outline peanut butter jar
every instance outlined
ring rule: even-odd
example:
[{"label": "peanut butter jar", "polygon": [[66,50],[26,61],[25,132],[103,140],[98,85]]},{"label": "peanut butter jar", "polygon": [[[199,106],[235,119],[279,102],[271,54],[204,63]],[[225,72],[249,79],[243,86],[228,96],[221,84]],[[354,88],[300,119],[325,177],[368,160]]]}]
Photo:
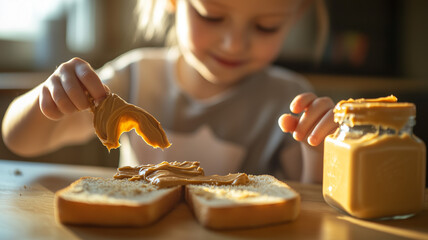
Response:
[{"label": "peanut butter jar", "polygon": [[366,219],[400,219],[412,216],[423,209],[426,168],[426,147],[423,141],[414,135],[412,131],[415,124],[416,108],[414,104],[398,102],[396,97],[390,96],[385,98],[348,100],[339,102],[334,109],[334,121],[339,123],[339,127],[334,134],[329,135],[325,140],[323,180],[323,197],[329,205],[354,217]]}]

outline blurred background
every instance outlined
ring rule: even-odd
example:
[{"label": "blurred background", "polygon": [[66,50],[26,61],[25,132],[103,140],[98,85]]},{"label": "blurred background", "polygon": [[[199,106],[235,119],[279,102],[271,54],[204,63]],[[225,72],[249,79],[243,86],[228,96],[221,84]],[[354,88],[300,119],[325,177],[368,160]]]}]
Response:
[{"label": "blurred background", "polygon": [[[330,18],[330,29],[325,49],[321,57],[317,60],[314,53],[317,39],[317,23],[316,10],[312,9],[293,30],[291,36],[285,41],[283,51],[276,63],[301,73],[311,81],[319,95],[328,95],[336,101],[349,98],[376,97],[394,94],[402,101],[414,102],[417,106],[417,124],[414,132],[427,143],[428,99],[428,16],[428,0],[356,0],[352,1],[326,0]],[[0,0],[0,116],[3,116],[5,110],[12,99],[45,80],[59,64],[75,56],[81,57],[91,63],[94,68],[100,67],[106,62],[133,48],[160,45],[136,40],[136,16],[133,11],[137,0]],[[0,140],[0,159],[12,159],[92,165],[117,166],[118,151],[108,153],[96,138],[90,144],[65,148],[51,154],[37,158],[26,159],[12,154]]]}]

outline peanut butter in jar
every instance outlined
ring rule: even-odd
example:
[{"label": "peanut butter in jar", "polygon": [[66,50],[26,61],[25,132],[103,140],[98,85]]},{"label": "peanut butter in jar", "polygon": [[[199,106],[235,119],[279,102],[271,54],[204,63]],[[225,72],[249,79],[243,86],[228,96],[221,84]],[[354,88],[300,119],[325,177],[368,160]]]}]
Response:
[{"label": "peanut butter in jar", "polygon": [[323,184],[323,195],[325,200],[329,205],[357,218],[372,219],[406,218],[411,216],[423,209],[426,170],[426,148],[424,142],[413,134],[412,129],[415,124],[416,106],[411,103],[401,103],[393,96],[383,98],[373,99],[362,99],[342,101],[337,104],[334,111],[335,115],[335,120],[340,126],[334,134],[328,136],[325,141]]}]

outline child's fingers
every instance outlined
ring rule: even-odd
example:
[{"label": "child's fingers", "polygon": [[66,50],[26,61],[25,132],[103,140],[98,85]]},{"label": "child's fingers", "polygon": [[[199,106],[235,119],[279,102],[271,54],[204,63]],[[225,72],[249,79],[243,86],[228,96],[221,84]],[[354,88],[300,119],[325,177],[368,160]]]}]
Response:
[{"label": "child's fingers", "polygon": [[309,92],[307,93],[300,94],[294,98],[290,105],[290,110],[294,113],[298,114],[304,111],[317,97],[314,93]]},{"label": "child's fingers", "polygon": [[83,86],[78,79],[77,79],[75,74],[70,74],[70,72],[65,68],[61,68],[63,69],[59,70],[60,78],[62,87],[69,98],[75,107],[79,110],[83,110],[88,108],[89,106],[89,102],[86,96],[85,91]]},{"label": "child's fingers", "polygon": [[324,97],[316,98],[310,105],[302,115],[296,128],[293,134],[294,138],[299,141],[303,141],[309,134],[327,112],[334,107],[334,104],[330,98]]},{"label": "child's fingers", "polygon": [[296,117],[290,114],[284,114],[278,119],[278,123],[280,127],[283,132],[293,132],[295,129],[298,123],[299,119]]},{"label": "child's fingers", "polygon": [[60,77],[56,75],[52,75],[45,84],[45,86],[49,91],[52,99],[56,105],[59,110],[64,114],[70,114],[78,110],[76,107],[70,99],[64,89],[61,82],[61,78]]},{"label": "child's fingers", "polygon": [[337,125],[334,121],[334,114],[332,109],[330,109],[321,119],[315,127],[310,134],[308,138],[308,143],[313,146],[317,146],[323,142],[326,136],[332,133],[337,129]]},{"label": "child's fingers", "polygon": [[78,58],[73,58],[73,59],[60,65],[56,71],[48,78],[42,86],[39,102],[42,113],[52,119],[58,119],[66,114],[70,114],[79,110],[87,109],[90,105],[87,95],[88,92],[95,101],[99,101],[106,97],[106,92],[110,91],[101,81],[95,72],[88,63]]},{"label": "child's fingers", "polygon": [[110,88],[106,85],[105,84],[103,85],[106,92],[107,93],[111,93],[111,92]]},{"label": "child's fingers", "polygon": [[101,98],[95,99],[94,100],[95,105],[97,106],[104,100],[108,93],[109,95],[111,92],[110,88],[107,85],[103,84],[104,89],[106,94],[105,96]]},{"label": "child's fingers", "polygon": [[78,58],[75,58],[70,61],[75,64],[75,72],[77,77],[92,97],[96,100],[102,99],[106,97],[106,91],[102,82],[98,76],[92,68],[88,63]]},{"label": "child's fingers", "polygon": [[39,96],[39,105],[42,112],[46,117],[52,120],[55,120],[60,119],[63,115],[64,114],[60,111],[52,98],[51,94],[48,88],[44,86],[42,86],[41,93]]}]

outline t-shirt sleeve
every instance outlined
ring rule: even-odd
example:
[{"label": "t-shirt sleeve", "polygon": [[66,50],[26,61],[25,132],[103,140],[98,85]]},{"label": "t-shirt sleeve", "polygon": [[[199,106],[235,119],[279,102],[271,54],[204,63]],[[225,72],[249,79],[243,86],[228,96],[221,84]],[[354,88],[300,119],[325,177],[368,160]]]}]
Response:
[{"label": "t-shirt sleeve", "polygon": [[103,82],[105,84],[109,87],[111,91],[117,94],[129,102],[130,92],[133,84],[132,81],[136,81],[135,75],[135,71],[138,67],[139,62],[144,58],[144,51],[141,49],[137,49],[128,52],[107,63],[101,68],[96,71]]}]

